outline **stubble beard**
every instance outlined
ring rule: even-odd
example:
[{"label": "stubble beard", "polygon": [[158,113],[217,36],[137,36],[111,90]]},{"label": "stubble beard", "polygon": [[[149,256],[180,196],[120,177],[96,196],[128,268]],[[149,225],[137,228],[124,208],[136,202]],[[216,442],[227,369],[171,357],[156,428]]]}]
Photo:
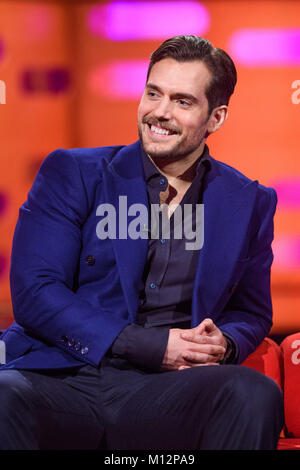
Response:
[{"label": "stubble beard", "polygon": [[[164,159],[168,158],[169,159],[179,160],[189,155],[198,149],[205,138],[205,136],[202,136],[201,140],[196,143],[188,145],[186,142],[180,142],[176,144],[173,148],[166,150],[159,150],[157,151],[149,149],[145,144],[143,139],[143,135],[142,131],[141,126],[138,126],[138,133],[141,144],[144,151],[147,154],[152,158],[160,158]],[[152,145],[156,145],[158,146],[161,144],[157,143],[157,144],[153,143]]]}]

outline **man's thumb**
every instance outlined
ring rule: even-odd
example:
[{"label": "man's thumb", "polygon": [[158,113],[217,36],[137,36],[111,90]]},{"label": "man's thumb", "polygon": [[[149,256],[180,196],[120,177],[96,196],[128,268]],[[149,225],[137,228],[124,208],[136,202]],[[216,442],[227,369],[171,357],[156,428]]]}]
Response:
[{"label": "man's thumb", "polygon": [[210,318],[206,318],[208,319],[204,319],[197,328],[198,328],[197,332],[200,334],[203,334],[204,332],[209,333],[214,330],[215,326],[213,322]]}]

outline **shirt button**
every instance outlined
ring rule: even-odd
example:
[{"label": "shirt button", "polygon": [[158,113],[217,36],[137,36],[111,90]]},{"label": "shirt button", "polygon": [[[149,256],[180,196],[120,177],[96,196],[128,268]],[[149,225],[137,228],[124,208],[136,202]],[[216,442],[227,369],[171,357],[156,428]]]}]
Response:
[{"label": "shirt button", "polygon": [[160,179],[160,185],[164,185],[165,183],[165,179],[161,178],[163,179]]},{"label": "shirt button", "polygon": [[151,289],[155,289],[156,288],[156,284],[155,283],[151,283],[150,286]]},{"label": "shirt button", "polygon": [[90,255],[88,255],[85,260],[86,260],[86,262],[89,266],[93,266],[95,264],[95,260],[96,261],[94,256]]}]

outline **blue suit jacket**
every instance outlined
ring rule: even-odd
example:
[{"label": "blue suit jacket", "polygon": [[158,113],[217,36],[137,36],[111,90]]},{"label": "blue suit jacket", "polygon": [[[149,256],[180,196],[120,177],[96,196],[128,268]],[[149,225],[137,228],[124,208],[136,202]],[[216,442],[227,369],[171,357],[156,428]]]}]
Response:
[{"label": "blue suit jacket", "polygon": [[[0,367],[27,369],[72,367],[88,363],[97,366],[117,336],[127,325],[135,321],[138,305],[138,294],[147,252],[148,239],[114,239],[100,240],[96,234],[96,226],[99,221],[96,211],[99,204],[108,203],[118,207],[119,195],[126,195],[128,206],[135,203],[148,204],[141,157],[140,142],[131,145],[84,149],[56,150],[44,160],[26,201],[21,207],[13,241],[11,264],[11,292],[15,321],[0,337],[6,343],[7,363]],[[204,245],[200,252],[197,272],[194,285],[191,327],[195,326],[208,316],[238,345],[238,362],[242,362],[258,345],[268,333],[272,324],[272,309],[270,293],[270,268],[272,261],[273,218],[277,199],[274,189],[264,187],[225,164],[212,159],[212,167],[207,177],[204,189]]]}]

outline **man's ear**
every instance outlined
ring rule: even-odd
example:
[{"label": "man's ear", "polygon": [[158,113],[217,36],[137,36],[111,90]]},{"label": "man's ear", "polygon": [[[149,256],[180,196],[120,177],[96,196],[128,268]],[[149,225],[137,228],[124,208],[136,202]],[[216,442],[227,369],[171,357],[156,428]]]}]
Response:
[{"label": "man's ear", "polygon": [[208,121],[207,131],[208,135],[220,129],[226,120],[228,115],[228,106],[224,105],[221,106],[217,107],[212,111]]}]

